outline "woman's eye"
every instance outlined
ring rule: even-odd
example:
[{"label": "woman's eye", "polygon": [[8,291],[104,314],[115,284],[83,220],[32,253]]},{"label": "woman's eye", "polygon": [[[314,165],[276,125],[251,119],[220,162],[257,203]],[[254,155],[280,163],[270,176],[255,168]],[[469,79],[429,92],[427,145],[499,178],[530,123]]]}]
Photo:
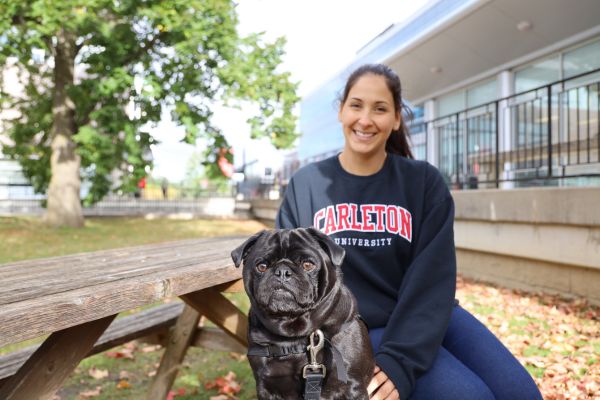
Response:
[{"label": "woman's eye", "polygon": [[315,268],[315,264],[311,263],[313,262],[306,261],[302,263],[303,269],[306,271],[310,271],[314,269]]},{"label": "woman's eye", "polygon": [[385,108],[377,108],[376,111],[379,112],[387,112],[387,109]]},{"label": "woman's eye", "polygon": [[268,268],[266,263],[258,263],[256,267],[257,271],[262,273],[266,272],[267,268]]},{"label": "woman's eye", "polygon": [[350,104],[350,107],[355,109],[359,109],[360,107],[360,105],[358,104]]}]

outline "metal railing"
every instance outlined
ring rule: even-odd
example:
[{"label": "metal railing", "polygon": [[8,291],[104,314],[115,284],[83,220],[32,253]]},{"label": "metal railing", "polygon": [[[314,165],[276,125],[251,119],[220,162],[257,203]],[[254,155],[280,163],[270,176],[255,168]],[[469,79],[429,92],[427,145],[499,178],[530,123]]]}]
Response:
[{"label": "metal railing", "polygon": [[567,178],[590,177],[600,178],[599,134],[600,130],[600,69],[592,71],[467,109],[426,122],[426,132],[432,131],[436,138],[438,165],[448,184],[455,188],[499,187],[504,182],[513,182],[513,186],[557,185],[559,181]]}]

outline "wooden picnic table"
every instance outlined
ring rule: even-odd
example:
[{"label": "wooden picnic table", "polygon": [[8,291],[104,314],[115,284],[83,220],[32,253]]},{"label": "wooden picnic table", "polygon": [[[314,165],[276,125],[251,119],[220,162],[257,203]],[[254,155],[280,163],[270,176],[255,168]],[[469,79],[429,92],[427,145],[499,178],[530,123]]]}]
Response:
[{"label": "wooden picnic table", "polygon": [[243,242],[244,237],[225,237],[221,238],[194,239],[18,262],[0,265],[0,347],[45,335],[50,335],[13,376],[0,386],[0,399],[50,399],[119,313],[178,296],[187,303],[172,334],[179,336],[170,340],[152,389],[157,394],[148,398],[161,398],[174,378],[172,365],[180,361],[189,344],[190,327],[195,328],[201,315],[212,321],[241,345],[247,346],[247,317],[220,292],[242,290],[240,269],[234,268],[230,255],[231,250]]}]

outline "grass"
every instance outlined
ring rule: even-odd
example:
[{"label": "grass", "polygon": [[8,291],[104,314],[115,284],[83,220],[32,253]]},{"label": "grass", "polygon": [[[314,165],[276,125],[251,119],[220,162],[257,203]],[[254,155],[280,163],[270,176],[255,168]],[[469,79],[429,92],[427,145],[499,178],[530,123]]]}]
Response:
[{"label": "grass", "polygon": [[192,238],[251,234],[265,227],[257,221],[220,220],[192,220],[125,218],[87,218],[83,229],[46,227],[38,218],[0,217],[0,263],[4,263],[27,259],[42,258],[84,252],[175,240]]}]

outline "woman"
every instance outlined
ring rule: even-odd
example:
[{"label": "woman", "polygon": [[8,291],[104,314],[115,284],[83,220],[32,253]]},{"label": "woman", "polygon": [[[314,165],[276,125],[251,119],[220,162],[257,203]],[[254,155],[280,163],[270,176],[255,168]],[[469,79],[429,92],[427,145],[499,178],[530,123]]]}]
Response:
[{"label": "woman", "polygon": [[276,220],[277,228],[289,228],[314,226],[330,236],[347,251],[343,266],[344,280],[357,298],[361,314],[368,326],[377,364],[369,389],[370,397],[377,400],[418,399],[436,400],[541,399],[541,395],[528,373],[493,334],[454,301],[456,274],[456,266],[453,233],[454,206],[452,198],[439,172],[425,161],[414,161],[407,141],[408,131],[402,117],[404,109],[399,78],[389,67],[378,65],[363,65],[350,75],[341,98],[338,117],[346,140],[343,150],[339,155],[305,167],[298,171],[290,182]]}]

